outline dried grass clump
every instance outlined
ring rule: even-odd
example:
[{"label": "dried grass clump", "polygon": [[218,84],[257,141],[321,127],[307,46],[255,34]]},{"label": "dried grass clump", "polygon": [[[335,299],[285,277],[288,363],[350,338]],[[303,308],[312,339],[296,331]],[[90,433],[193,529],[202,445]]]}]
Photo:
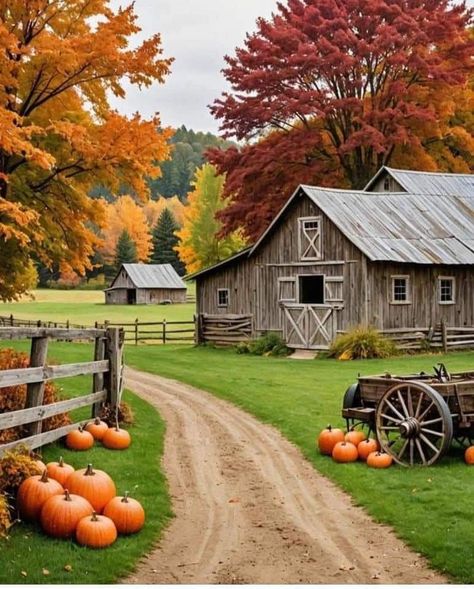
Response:
[{"label": "dried grass clump", "polygon": [[17,492],[19,487],[23,481],[30,476],[41,474],[41,469],[34,457],[30,455],[29,449],[24,445],[19,445],[14,449],[4,454],[0,460],[0,493],[12,498],[16,497]]},{"label": "dried grass clump", "polygon": [[135,418],[131,406],[127,402],[123,401],[119,404],[117,415],[116,412],[116,407],[107,404],[102,407],[98,416],[104,421],[111,427],[115,426],[118,421],[118,424],[125,424],[130,425],[135,422]]},{"label": "dried grass clump", "polygon": [[360,325],[351,329],[346,333],[338,336],[331,345],[329,352],[329,357],[334,357],[340,360],[367,359],[374,358],[387,358],[397,354],[397,349],[393,341],[383,337],[376,328]]}]

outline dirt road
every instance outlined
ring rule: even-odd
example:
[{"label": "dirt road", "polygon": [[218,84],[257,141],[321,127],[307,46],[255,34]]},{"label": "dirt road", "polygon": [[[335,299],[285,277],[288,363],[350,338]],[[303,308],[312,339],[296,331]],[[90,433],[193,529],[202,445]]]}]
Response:
[{"label": "dirt road", "polygon": [[123,582],[147,584],[180,583],[190,584],[235,583],[241,584],[296,583],[316,584],[371,583],[397,584],[446,583],[447,579],[429,569],[425,561],[396,538],[390,529],[373,522],[363,510],[352,505],[350,498],[312,468],[300,452],[273,428],[262,424],[245,412],[204,392],[178,382],[126,368],[126,386],[158,408],[167,423],[164,462],[176,517],[165,532],[159,546],[139,564],[137,572]]}]

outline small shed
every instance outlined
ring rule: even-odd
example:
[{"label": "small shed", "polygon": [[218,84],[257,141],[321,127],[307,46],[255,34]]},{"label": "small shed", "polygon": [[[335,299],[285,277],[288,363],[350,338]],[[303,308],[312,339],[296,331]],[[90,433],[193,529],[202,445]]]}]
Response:
[{"label": "small shed", "polygon": [[123,264],[117,274],[109,288],[105,292],[105,304],[149,304],[182,303],[186,302],[186,286],[171,264],[153,264],[134,263],[130,264]]}]

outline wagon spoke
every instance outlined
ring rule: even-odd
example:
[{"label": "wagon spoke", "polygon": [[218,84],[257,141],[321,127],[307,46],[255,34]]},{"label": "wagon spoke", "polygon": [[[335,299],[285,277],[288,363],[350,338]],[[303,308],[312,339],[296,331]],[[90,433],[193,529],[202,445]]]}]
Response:
[{"label": "wagon spoke", "polygon": [[444,432],[441,432],[425,428],[421,428],[421,431],[425,433],[433,435],[439,437],[444,437]]},{"label": "wagon spoke", "polygon": [[412,386],[408,385],[407,390],[407,409],[408,407],[409,416],[413,416],[413,401],[411,391],[411,387]]},{"label": "wagon spoke", "polygon": [[421,435],[419,436],[422,441],[436,453],[438,453],[439,449],[423,434],[419,434]]},{"label": "wagon spoke", "polygon": [[398,431],[399,429],[399,427],[397,426],[380,426],[380,428],[378,429],[385,430],[393,430]]},{"label": "wagon spoke", "polygon": [[390,407],[393,412],[398,416],[401,421],[403,421],[405,418],[393,405],[388,399],[385,399],[386,404]]},{"label": "wagon spoke", "polygon": [[397,424],[401,423],[402,420],[397,418],[393,416],[391,416],[385,413],[382,413],[381,416],[393,423]]},{"label": "wagon spoke", "polygon": [[398,459],[402,460],[401,459],[406,449],[409,442],[409,439],[407,438],[404,443],[401,449],[398,454]]},{"label": "wagon spoke", "polygon": [[443,418],[441,417],[437,417],[439,418],[432,419],[424,422],[420,422],[420,426],[431,425],[436,423],[443,422]]},{"label": "wagon spoke", "polygon": [[421,408],[422,401],[424,394],[420,391],[418,398],[417,406],[415,412],[415,418],[418,418],[419,412]]},{"label": "wagon spoke", "polygon": [[413,465],[414,463],[414,440],[411,438],[410,437],[409,444],[409,449],[410,461],[410,465]]},{"label": "wagon spoke", "polygon": [[416,438],[415,441],[419,454],[422,460],[423,464],[426,464],[426,459],[420,442],[418,438]]},{"label": "wagon spoke", "polygon": [[431,401],[430,403],[423,413],[419,416],[418,420],[421,422],[425,416],[426,415],[427,415],[429,411],[434,405],[434,401]]},{"label": "wagon spoke", "polygon": [[402,408],[405,414],[405,417],[409,417],[410,416],[406,406],[403,398],[401,394],[400,390],[398,390],[397,393],[398,398]]}]

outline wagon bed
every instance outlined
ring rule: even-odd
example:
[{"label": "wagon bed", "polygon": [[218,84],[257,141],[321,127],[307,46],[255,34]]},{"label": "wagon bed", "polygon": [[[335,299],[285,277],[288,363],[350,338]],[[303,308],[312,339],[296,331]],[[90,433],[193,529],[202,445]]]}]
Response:
[{"label": "wagon bed", "polygon": [[444,455],[454,438],[463,443],[470,442],[474,434],[474,371],[454,373],[450,374],[442,363],[434,368],[434,374],[421,373],[401,376],[388,373],[370,376],[359,376],[358,381],[349,387],[345,393],[342,414],[349,427],[359,423],[368,425],[370,430],[374,431],[383,450],[391,454],[397,463],[407,466],[433,464]]}]

